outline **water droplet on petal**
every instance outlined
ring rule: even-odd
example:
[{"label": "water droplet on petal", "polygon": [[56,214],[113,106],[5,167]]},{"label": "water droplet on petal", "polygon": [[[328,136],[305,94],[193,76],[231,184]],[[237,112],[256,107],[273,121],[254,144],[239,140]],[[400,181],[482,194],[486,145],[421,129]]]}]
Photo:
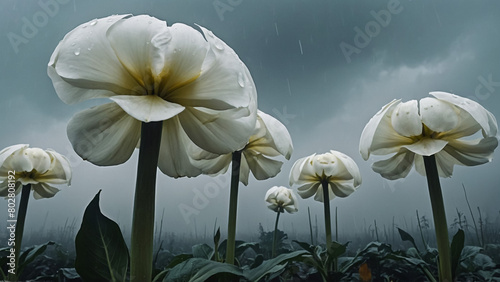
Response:
[{"label": "water droplet on petal", "polygon": [[207,35],[208,33],[209,37],[213,38],[214,36],[213,32],[209,30],[208,29]]},{"label": "water droplet on petal", "polygon": [[172,38],[172,37],[171,33],[167,30],[156,35],[151,39],[151,44],[155,47],[159,48],[163,45],[166,45]]},{"label": "water droplet on petal", "polygon": [[238,74],[238,83],[241,87],[245,87],[245,83],[243,74],[241,72],[239,73]]},{"label": "water droplet on petal", "polygon": [[93,20],[89,23],[92,27],[93,26],[96,25],[98,21],[99,20],[95,19]]},{"label": "water droplet on petal", "polygon": [[78,48],[74,51],[74,53],[76,56],[80,55],[80,50],[82,49]]},{"label": "water droplet on petal", "polygon": [[74,41],[71,45],[71,46],[75,46],[76,44]]},{"label": "water droplet on petal", "polygon": [[224,50],[224,46],[222,44],[219,40],[216,40],[214,43],[215,48],[216,48],[221,51]]},{"label": "water droplet on petal", "polygon": [[94,46],[94,43],[93,43],[86,49],[89,51],[91,51]]},{"label": "water droplet on petal", "polygon": [[82,28],[87,28],[87,25],[83,25]]}]

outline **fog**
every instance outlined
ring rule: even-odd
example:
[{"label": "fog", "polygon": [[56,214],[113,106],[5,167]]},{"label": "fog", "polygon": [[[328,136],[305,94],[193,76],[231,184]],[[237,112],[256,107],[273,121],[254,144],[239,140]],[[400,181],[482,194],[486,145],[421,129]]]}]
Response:
[{"label": "fog", "polygon": [[[137,164],[137,150],[125,164],[109,167],[99,167],[80,159],[74,152],[66,135],[66,124],[76,112],[108,101],[101,99],[67,106],[58,98],[46,71],[48,61],[56,46],[66,33],[84,22],[114,14],[147,14],[166,21],[168,25],[181,22],[194,27],[198,24],[207,28],[232,47],[249,69],[257,87],[259,109],[279,119],[289,129],[295,147],[291,159],[284,162],[280,175],[264,181],[258,181],[251,175],[248,187],[240,184],[237,236],[256,234],[260,222],[266,231],[273,228],[275,214],[265,206],[264,195],[274,185],[287,186],[290,168],[297,159],[315,153],[323,153],[332,149],[343,152],[355,160],[361,171],[363,183],[350,197],[333,199],[331,205],[338,210],[340,237],[360,231],[376,219],[378,224],[390,225],[393,219],[400,226],[415,219],[415,211],[432,219],[426,179],[413,170],[406,179],[388,182],[370,169],[375,157],[365,162],[358,151],[359,138],[366,123],[381,107],[393,99],[420,99],[437,90],[450,92],[476,100],[496,116],[500,118],[500,1],[390,1],[209,0],[175,1],[47,0],[31,1],[11,0],[0,2],[1,53],[0,58],[0,149],[19,143],[29,144],[33,147],[51,148],[68,157],[73,167],[72,187],[58,186],[61,190],[54,198],[38,200],[31,198],[28,207],[26,232],[35,232],[43,226],[60,226],[75,219],[79,224],[86,206],[98,191],[102,189],[100,206],[104,214],[116,221],[125,233],[130,231],[133,197]],[[157,222],[164,215],[163,230],[180,234],[211,233],[216,220],[222,232],[226,232],[229,195],[229,175],[173,179],[157,171]],[[456,215],[456,210],[467,211],[462,185],[466,187],[472,208],[479,206],[490,221],[499,220],[500,180],[500,154],[497,148],[492,162],[476,167],[455,166],[453,178],[441,179],[447,215],[450,223]],[[321,223],[323,219],[322,204],[311,199],[300,199],[299,213],[282,215],[279,228],[294,234],[308,233],[308,206]],[[0,201],[0,221],[5,222],[7,211],[6,201]]]}]

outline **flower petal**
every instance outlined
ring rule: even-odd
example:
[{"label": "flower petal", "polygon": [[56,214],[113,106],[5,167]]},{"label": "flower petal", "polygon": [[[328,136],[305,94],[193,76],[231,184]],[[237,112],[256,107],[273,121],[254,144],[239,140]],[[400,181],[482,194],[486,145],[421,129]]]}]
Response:
[{"label": "flower petal", "polygon": [[256,104],[257,98],[255,85],[248,69],[231,48],[211,32],[203,27],[199,26],[206,38],[210,47],[202,66],[200,76],[190,83],[169,94],[168,99],[173,102],[186,106],[197,107],[204,107],[219,110],[224,110],[241,107],[248,107],[252,103],[256,110]]},{"label": "flower petal", "polygon": [[98,98],[114,96],[116,93],[123,94],[127,94],[136,93],[143,90],[137,82],[122,65],[116,56],[106,37],[106,33],[110,27],[130,15],[116,15],[97,20],[97,19],[91,21],[83,24],[69,32],[59,44],[52,55],[48,67],[48,73],[52,80],[56,91],[59,97],[66,103],[71,104],[93,98]]},{"label": "flower petal", "polygon": [[280,161],[278,161],[268,158],[261,154],[253,154],[249,152],[243,151],[244,156],[245,154],[245,159],[252,173],[257,180],[263,180],[274,177],[280,172],[283,163]]},{"label": "flower petal", "polygon": [[[320,184],[318,187],[316,194],[314,198],[314,200],[321,202],[324,202],[323,189],[322,185]],[[331,185],[329,182],[328,186],[328,190],[329,198],[330,202],[334,197],[335,199],[335,193],[334,195],[333,190]]]},{"label": "flower petal", "polygon": [[111,97],[110,99],[117,103],[123,110],[133,117],[141,121],[146,122],[159,121],[166,120],[182,112],[185,108],[180,105],[166,101],[159,97],[154,95],[134,96],[120,95]]},{"label": "flower petal", "polygon": [[55,184],[68,184],[68,187],[71,183],[72,173],[71,168],[69,162],[66,157],[52,150],[48,149],[46,151],[49,156],[51,160],[51,164],[49,170],[45,173],[41,175],[37,175],[36,180],[40,182]]},{"label": "flower petal", "polygon": [[449,93],[437,91],[435,92],[430,92],[430,94],[439,99],[445,101],[454,105],[466,111],[479,123],[483,130],[483,136],[488,137],[496,136],[498,129],[498,125],[496,120],[494,116],[482,106],[478,103],[472,100]]},{"label": "flower petal", "polygon": [[313,182],[315,183],[309,183],[297,188],[297,192],[301,198],[306,199],[316,194],[317,194],[318,190],[321,189],[321,183],[317,182]]},{"label": "flower petal", "polygon": [[419,114],[418,103],[416,100],[410,100],[410,101],[398,104],[393,111],[391,116],[391,120],[392,126],[396,132],[403,136],[407,137],[418,136],[422,134],[422,122],[421,118]]},{"label": "flower petal", "polygon": [[295,162],[292,167],[289,176],[289,185],[292,186],[293,184],[297,184],[301,185],[298,182],[301,174],[302,168],[305,162],[312,156],[315,156],[313,155],[310,156],[301,158],[296,161]]},{"label": "flower petal", "polygon": [[[329,182],[329,187],[335,196],[343,198],[348,196],[353,193],[356,189],[352,181],[338,181],[334,182]],[[330,201],[333,198],[330,194]]]},{"label": "flower petal", "polygon": [[337,165],[339,169],[332,175],[334,180],[353,180],[353,184],[356,188],[361,184],[362,180],[361,175],[359,169],[357,165],[352,158],[339,151],[331,150],[330,153],[336,156],[337,160]]},{"label": "flower petal", "polygon": [[261,111],[258,111],[258,117],[260,117],[266,128],[266,132],[270,135],[271,139],[273,142],[272,147],[275,149],[288,160],[289,160],[293,151],[293,146],[292,142],[291,137],[286,127],[279,121],[275,118]]},{"label": "flower petal", "polygon": [[193,165],[191,156],[190,155],[192,151],[191,146],[192,142],[185,133],[180,125],[179,118],[176,116],[163,122],[162,138],[160,148],[160,153],[158,162],[158,166],[163,173],[167,175],[175,178],[187,176],[188,177],[194,177],[199,175],[202,173],[201,169]]},{"label": "flower petal", "polygon": [[5,160],[9,157],[15,152],[22,149],[28,148],[30,146],[27,144],[16,144],[18,145],[13,145],[5,148],[0,151],[0,167],[4,166],[4,164]]},{"label": "flower petal", "polygon": [[140,138],[141,122],[126,114],[116,103],[109,103],[88,109],[78,113],[69,121],[67,129],[68,137],[76,153],[85,160],[97,165],[104,166],[115,165],[123,163],[129,159],[135,148]]},{"label": "flower petal", "polygon": [[491,161],[493,156],[493,152],[498,145],[498,139],[495,137],[487,137],[482,139],[476,140],[450,140],[449,144],[444,148],[444,152],[445,151],[459,162],[460,164],[468,166],[473,166],[483,164]]},{"label": "flower petal", "polygon": [[422,118],[422,122],[430,129],[435,132],[444,132],[449,131],[457,127],[459,123],[459,110],[453,107],[450,103],[433,98],[427,97],[420,100],[420,114]]},{"label": "flower petal", "polygon": [[199,147],[212,153],[221,154],[231,153],[241,149],[247,144],[250,136],[254,130],[256,116],[252,114],[250,110],[245,108],[241,108],[223,111],[216,111],[204,108],[196,108],[186,107],[186,109],[178,115],[183,128],[192,141]]},{"label": "flower petal", "polygon": [[56,193],[60,191],[60,190],[47,184],[43,183],[39,183],[37,184],[32,184],[33,195],[35,199],[50,198],[52,198]]},{"label": "flower petal", "polygon": [[250,170],[249,166],[244,154],[242,154],[241,157],[240,167],[239,180],[242,183],[246,186],[248,185]]},{"label": "flower petal", "polygon": [[419,141],[412,144],[401,146],[411,151],[416,154],[425,156],[429,156],[437,153],[443,149],[448,143],[448,141],[439,139],[425,138],[424,138],[420,140]]},{"label": "flower petal", "polygon": [[[0,183],[0,197],[7,197],[9,193],[9,189],[8,186],[9,182],[7,181],[5,181]],[[18,193],[22,190],[18,188],[20,188],[22,184],[18,181],[16,181],[15,184],[14,188],[15,192],[15,195],[20,194]]]},{"label": "flower petal", "polygon": [[394,109],[400,102],[400,100],[393,100],[382,108],[376,115],[374,115],[366,125],[361,135],[359,149],[363,159],[367,160],[371,153],[376,154],[387,154],[397,152],[401,145],[413,143],[411,139],[400,135],[393,128],[391,122],[391,116]]},{"label": "flower petal", "polygon": [[372,169],[386,179],[393,180],[406,177],[411,170],[413,163],[415,155],[414,153],[402,148],[399,152],[390,158],[389,159],[375,162],[372,166]]},{"label": "flower petal", "polygon": [[[191,161],[195,167],[201,169],[202,173],[205,174],[214,176],[220,174],[224,174],[227,170],[232,160],[232,153],[222,155],[218,155],[212,158],[206,159],[200,159],[195,152],[192,156],[193,159]],[[205,152],[205,150],[199,149]]]}]

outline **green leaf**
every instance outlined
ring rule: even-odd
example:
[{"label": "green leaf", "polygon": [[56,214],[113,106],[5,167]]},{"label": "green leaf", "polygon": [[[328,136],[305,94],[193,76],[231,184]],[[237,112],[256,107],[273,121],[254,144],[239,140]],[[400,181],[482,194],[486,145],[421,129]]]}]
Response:
[{"label": "green leaf", "polygon": [[452,239],[450,251],[451,251],[451,260],[452,272],[453,278],[455,278],[457,273],[456,272],[457,268],[459,264],[461,254],[464,247],[465,234],[463,230],[459,229]]},{"label": "green leaf", "polygon": [[194,258],[200,258],[209,259],[211,258],[213,253],[213,249],[209,246],[206,244],[198,244],[192,246],[192,253]]},{"label": "green leaf", "polygon": [[398,227],[398,231],[402,240],[404,241],[408,241],[412,243],[412,244],[419,253],[418,247],[417,247],[414,239],[410,234],[399,228]]},{"label": "green leaf", "polygon": [[273,259],[267,260],[265,261],[257,267],[253,269],[245,269],[244,274],[245,278],[251,281],[257,281],[269,273],[273,273],[279,271],[284,268],[289,260],[294,260],[308,253],[308,252],[303,250],[299,250],[294,252],[282,254]]},{"label": "green leaf", "polygon": [[[205,281],[211,277],[215,275],[220,277],[223,275],[233,276],[233,278],[242,277],[243,275],[242,271],[237,267],[233,265],[228,264],[200,258],[193,258],[185,261],[179,264],[170,270],[164,278],[163,281],[167,282],[171,282],[200,281]],[[224,276],[226,280],[228,278]]]},{"label": "green leaf", "polygon": [[16,274],[18,278],[20,275],[23,271],[26,266],[30,263],[37,257],[43,253],[49,245],[54,245],[55,243],[51,241],[41,245],[36,245],[29,248],[20,255],[19,260],[19,265],[17,273]]},{"label": "green leaf", "polygon": [[127,247],[118,225],[113,221],[102,214],[99,207],[99,202],[100,190],[87,207],[84,214],[82,224],[77,234],[75,242],[76,252],[75,268],[84,281],[125,281],[126,277],[129,260],[129,255]]}]

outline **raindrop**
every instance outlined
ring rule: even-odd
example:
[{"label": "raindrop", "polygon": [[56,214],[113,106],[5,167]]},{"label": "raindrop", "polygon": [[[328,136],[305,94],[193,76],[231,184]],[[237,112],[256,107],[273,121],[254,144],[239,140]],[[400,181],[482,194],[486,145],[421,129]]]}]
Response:
[{"label": "raindrop", "polygon": [[214,38],[214,35],[212,31],[208,30],[207,34],[208,34],[209,37]]},{"label": "raindrop", "polygon": [[97,24],[98,20],[96,19],[95,19],[89,23],[91,24],[89,25],[93,26]]},{"label": "raindrop", "polygon": [[301,42],[301,40],[297,41],[299,42],[300,52],[302,56],[303,54],[303,50]]},{"label": "raindrop", "polygon": [[74,53],[76,56],[80,55],[80,48],[77,48],[74,52]]},{"label": "raindrop", "polygon": [[91,51],[94,46],[94,43],[93,43],[86,49],[89,51]]},{"label": "raindrop", "polygon": [[151,39],[151,43],[153,46],[158,48],[168,43],[172,38],[172,36],[169,31],[165,31],[156,35]]},{"label": "raindrop", "polygon": [[87,28],[87,25],[83,25],[82,28]]},{"label": "raindrop", "polygon": [[279,35],[279,33],[277,24],[275,21],[274,26],[275,24],[275,30],[278,37]]},{"label": "raindrop", "polygon": [[223,49],[224,51],[224,46],[222,44],[219,40],[215,40],[214,45],[216,49],[217,47],[217,49],[222,51]]},{"label": "raindrop", "polygon": [[238,74],[238,83],[241,87],[245,87],[245,83],[243,75],[240,71]]}]

